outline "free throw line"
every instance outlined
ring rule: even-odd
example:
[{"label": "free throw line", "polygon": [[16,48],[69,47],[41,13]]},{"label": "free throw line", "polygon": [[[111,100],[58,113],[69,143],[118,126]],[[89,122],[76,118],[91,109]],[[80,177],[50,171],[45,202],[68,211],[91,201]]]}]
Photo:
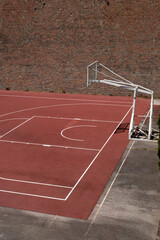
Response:
[{"label": "free throw line", "polygon": [[59,148],[72,149],[79,150],[94,151],[99,151],[99,149],[84,148],[76,147],[69,146],[55,145],[44,144],[38,143],[27,142],[15,141],[10,140],[0,139],[0,142],[11,143],[19,144],[32,145],[36,146],[49,147],[55,147]]}]

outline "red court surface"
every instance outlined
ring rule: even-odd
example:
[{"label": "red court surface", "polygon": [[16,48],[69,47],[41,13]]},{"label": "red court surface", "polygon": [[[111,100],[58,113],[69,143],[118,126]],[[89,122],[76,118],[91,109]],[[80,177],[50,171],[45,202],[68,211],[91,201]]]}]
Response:
[{"label": "red court surface", "polygon": [[[58,94],[27,92],[0,91],[0,206],[3,206],[64,216],[84,219],[88,218],[117,164],[125,150],[128,143],[128,131],[132,107],[132,98],[128,97],[95,96],[83,95]],[[149,104],[149,100],[137,99],[136,114],[144,114],[148,108]]]}]

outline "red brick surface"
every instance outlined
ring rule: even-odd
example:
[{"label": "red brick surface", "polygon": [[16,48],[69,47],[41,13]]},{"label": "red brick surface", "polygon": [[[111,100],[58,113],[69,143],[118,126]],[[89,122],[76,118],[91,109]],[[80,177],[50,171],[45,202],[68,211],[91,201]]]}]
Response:
[{"label": "red brick surface", "polygon": [[101,94],[129,94],[116,88],[111,88],[102,84],[100,85],[94,84],[86,90],[86,66],[92,62],[98,60],[121,75],[136,83],[144,86],[153,89],[155,93],[155,97],[160,97],[160,84],[159,75],[160,69],[159,65],[160,59],[160,32],[159,28],[160,14],[160,4],[159,0],[141,0],[123,1],[117,0],[108,2],[104,0],[83,0],[79,1],[71,0],[1,0],[0,3],[0,22],[1,28],[0,39],[1,43],[0,78],[0,88],[9,88],[15,90],[31,90],[61,92]]}]

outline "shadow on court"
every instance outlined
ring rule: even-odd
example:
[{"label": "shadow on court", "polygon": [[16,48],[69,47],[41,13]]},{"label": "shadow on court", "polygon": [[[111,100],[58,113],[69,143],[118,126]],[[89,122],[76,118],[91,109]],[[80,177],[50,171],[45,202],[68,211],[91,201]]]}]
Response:
[{"label": "shadow on court", "polygon": [[120,124],[120,125],[115,132],[115,134],[118,133],[122,133],[126,131],[127,130],[129,130],[129,123],[124,123]]}]

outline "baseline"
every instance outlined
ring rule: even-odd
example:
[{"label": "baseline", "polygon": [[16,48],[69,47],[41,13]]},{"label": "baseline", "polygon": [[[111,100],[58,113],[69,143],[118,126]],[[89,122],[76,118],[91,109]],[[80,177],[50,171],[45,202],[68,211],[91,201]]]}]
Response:
[{"label": "baseline", "polygon": [[99,104],[95,103],[97,104],[93,103],[77,103],[73,104],[58,104],[42,106],[31,108],[22,109],[7,113],[3,114],[0,115],[0,117],[9,116],[7,115],[15,114],[27,111],[42,109],[50,108],[55,107],[59,107],[74,106],[82,106],[87,105],[100,106],[104,105],[105,106],[120,107],[128,107],[128,105],[124,105],[118,104],[119,105],[111,104]]},{"label": "baseline", "polygon": [[87,148],[76,147],[68,146],[56,145],[44,144],[38,143],[26,142],[16,141],[10,140],[0,139],[0,142],[13,143],[18,144],[33,145],[37,146],[50,147],[55,147],[59,148],[72,149],[82,150],[91,151],[99,151],[99,149]]},{"label": "baseline", "polygon": [[1,96],[4,97],[2,96],[8,97],[12,97],[23,98],[27,98],[40,99],[55,100],[76,101],[81,101],[96,102],[112,102],[113,104],[113,102],[117,103],[115,102],[119,103],[119,102],[123,103],[132,104],[132,100],[131,102],[126,101],[128,102],[124,101],[118,101],[102,100],[97,100],[91,99],[93,100],[85,99],[80,99],[76,98],[78,99],[70,98],[66,98],[50,97],[44,97],[30,96],[14,95],[0,94],[0,98]]}]

